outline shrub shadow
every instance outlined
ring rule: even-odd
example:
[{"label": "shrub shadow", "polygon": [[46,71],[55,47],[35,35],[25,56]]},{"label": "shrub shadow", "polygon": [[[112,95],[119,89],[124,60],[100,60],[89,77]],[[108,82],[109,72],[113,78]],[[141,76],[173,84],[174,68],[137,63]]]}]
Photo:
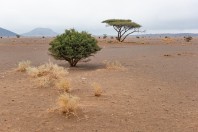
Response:
[{"label": "shrub shadow", "polygon": [[89,63],[83,63],[85,64],[81,63],[77,64],[77,66],[75,67],[70,67],[68,63],[66,64],[60,64],[59,66],[70,68],[67,70],[72,71],[94,71],[100,69],[104,69],[105,68],[105,64],[101,63],[93,63],[95,64],[91,63],[87,64]]}]

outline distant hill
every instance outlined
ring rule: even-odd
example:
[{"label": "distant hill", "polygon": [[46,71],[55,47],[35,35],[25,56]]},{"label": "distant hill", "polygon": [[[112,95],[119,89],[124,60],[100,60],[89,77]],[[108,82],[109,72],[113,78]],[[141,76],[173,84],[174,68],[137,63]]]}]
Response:
[{"label": "distant hill", "polygon": [[171,37],[182,37],[187,36],[198,37],[198,33],[174,33],[176,34],[170,33],[165,33],[163,34],[148,34],[136,35],[133,36],[145,36],[149,37],[147,36],[154,37],[161,37],[159,36],[164,37],[166,36]]},{"label": "distant hill", "polygon": [[15,37],[17,34],[13,32],[6,29],[4,29],[0,27],[0,37]]},{"label": "distant hill", "polygon": [[27,36],[36,37],[43,36],[52,37],[57,35],[57,33],[52,30],[48,28],[35,28],[37,29],[33,29],[32,31],[22,34],[22,36]]}]

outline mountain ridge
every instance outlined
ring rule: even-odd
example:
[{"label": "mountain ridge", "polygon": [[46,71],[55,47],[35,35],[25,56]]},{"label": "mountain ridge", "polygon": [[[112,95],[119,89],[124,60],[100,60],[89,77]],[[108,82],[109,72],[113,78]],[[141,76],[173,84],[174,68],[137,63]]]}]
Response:
[{"label": "mountain ridge", "polygon": [[0,37],[13,37],[17,35],[18,34],[11,31],[0,27]]},{"label": "mountain ridge", "polygon": [[51,29],[49,28],[36,28],[26,33],[20,34],[23,36],[35,37],[46,36],[51,37],[56,36],[59,34],[55,32]]},{"label": "mountain ridge", "polygon": [[154,34],[148,34],[134,35],[132,36],[144,36],[157,37],[161,37],[159,36],[164,37],[166,36],[171,37],[180,37],[189,36],[194,37],[198,37],[198,33],[163,33],[157,34],[158,33]]}]

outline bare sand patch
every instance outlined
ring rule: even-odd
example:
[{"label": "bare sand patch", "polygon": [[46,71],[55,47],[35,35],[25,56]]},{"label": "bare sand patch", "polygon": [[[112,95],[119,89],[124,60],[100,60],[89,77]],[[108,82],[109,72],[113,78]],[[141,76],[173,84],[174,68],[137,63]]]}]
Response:
[{"label": "bare sand patch", "polygon": [[[188,43],[184,42],[183,38],[175,38],[175,41],[168,44],[162,42],[161,38],[129,38],[127,43],[122,44],[118,43],[107,43],[99,42],[100,46],[104,48],[87,63],[80,62],[77,68],[71,68],[68,70],[72,88],[70,94],[80,97],[79,107],[82,109],[78,112],[78,117],[72,116],[67,118],[61,114],[54,112],[49,112],[48,110],[56,107],[57,99],[61,92],[55,88],[39,88],[36,84],[32,82],[33,78],[22,72],[17,72],[13,70],[21,60],[30,60],[33,66],[37,67],[46,62],[50,59],[54,63],[65,68],[69,66],[65,61],[57,61],[52,59],[48,54],[47,50],[51,39],[35,39],[27,38],[11,39],[13,38],[5,39],[0,39],[0,82],[0,131],[5,132],[26,132],[45,131],[49,132],[58,131],[62,132],[69,131],[112,131],[116,132],[125,131],[140,131],[145,132],[150,131],[154,132],[165,131],[175,131],[182,132],[198,130],[198,111],[198,97],[197,90],[198,84],[197,80],[198,74],[197,38],[193,38],[192,42]],[[103,60],[119,61],[128,70],[106,70]],[[94,81],[101,85],[103,91],[102,96],[96,98],[93,94],[93,88],[91,85]],[[175,57],[165,57],[166,53]],[[146,44],[139,44],[144,41]]]}]

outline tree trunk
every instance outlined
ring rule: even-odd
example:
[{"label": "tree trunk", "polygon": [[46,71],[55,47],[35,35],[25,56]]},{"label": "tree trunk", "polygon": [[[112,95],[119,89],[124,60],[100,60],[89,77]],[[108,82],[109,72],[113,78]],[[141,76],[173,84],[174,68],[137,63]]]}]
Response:
[{"label": "tree trunk", "polygon": [[121,33],[122,32],[118,31],[118,36],[116,38],[120,43],[121,41]]},{"label": "tree trunk", "polygon": [[70,67],[75,67],[79,60],[74,60],[76,59],[69,61]]}]

